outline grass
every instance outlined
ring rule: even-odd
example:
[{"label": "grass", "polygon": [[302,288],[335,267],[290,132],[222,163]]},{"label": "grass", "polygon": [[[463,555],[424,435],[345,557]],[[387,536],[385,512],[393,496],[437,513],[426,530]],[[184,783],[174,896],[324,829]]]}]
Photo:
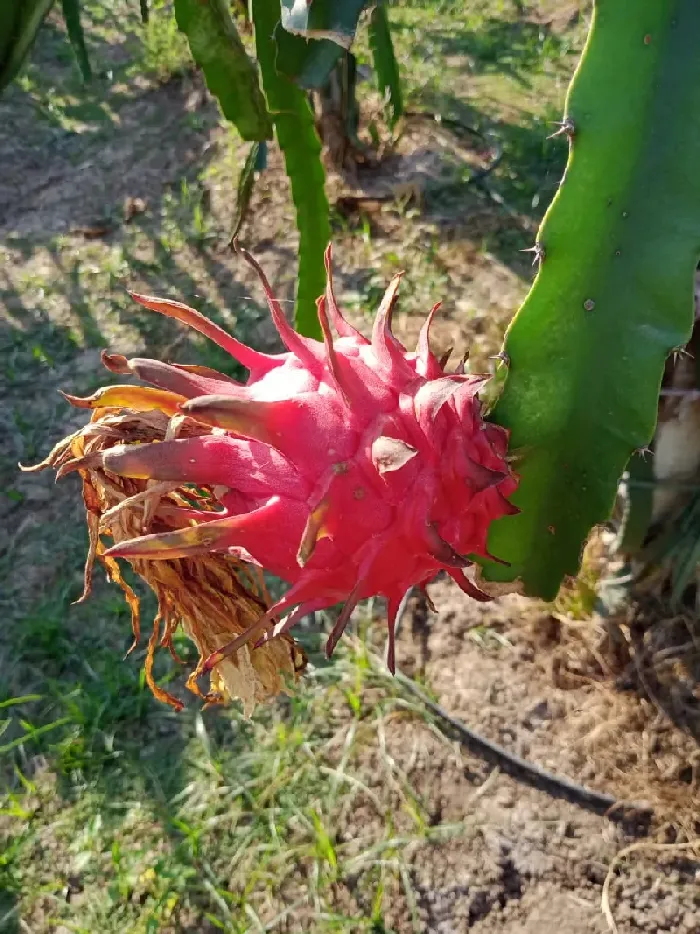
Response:
[{"label": "grass", "polygon": [[[404,697],[381,669],[366,634],[342,649],[335,664],[316,667],[301,690],[247,722],[235,710],[174,713],[154,702],[139,673],[139,658],[122,660],[129,628],[123,606],[104,587],[92,604],[70,612],[66,597],[24,618],[9,643],[12,656],[21,658],[22,694],[3,701],[2,760],[7,791],[0,812],[6,841],[0,871],[5,897],[0,916],[9,925],[15,909],[41,930],[66,921],[78,931],[168,930],[175,917],[192,914],[207,920],[213,930],[237,931],[274,929],[287,910],[308,917],[309,910],[327,915],[327,930],[374,930],[383,917],[385,890],[410,885],[404,853],[464,828],[432,827],[424,804],[387,753],[379,756],[380,775],[369,764],[395,717],[423,720],[423,711]],[[343,917],[332,906],[333,886],[349,878],[356,879],[356,900],[368,915]],[[348,813],[361,806],[369,813],[357,837],[342,839]],[[176,679],[176,665],[160,658],[160,683]],[[86,623],[102,623],[92,639]],[[178,643],[178,652],[191,655],[185,642]],[[318,646],[311,644],[312,658],[319,660]]]},{"label": "grass", "polygon": [[[84,87],[56,17],[51,17],[21,78],[0,103],[0,119],[14,141],[3,149],[9,186],[24,186],[41,152],[40,173],[55,172],[56,204],[30,185],[0,244],[0,602],[4,623],[0,644],[0,931],[143,932],[388,932],[401,911],[408,929],[421,930],[419,895],[413,888],[412,865],[424,848],[468,829],[433,821],[424,790],[410,782],[390,743],[405,721],[414,739],[429,731],[424,710],[403,696],[377,660],[377,637],[365,626],[342,646],[333,665],[321,665],[316,636],[307,633],[314,669],[295,693],[244,722],[237,709],[173,712],[153,701],[142,676],[143,647],[124,660],[131,633],[121,597],[102,582],[88,603],[75,607],[85,546],[75,485],[17,475],[16,462],[38,460],[72,425],[56,388],[87,393],[106,381],[98,368],[99,348],[188,360],[231,370],[221,354],[154,315],[137,311],[124,293],[127,284],[195,303],[202,311],[256,344],[268,339],[266,316],[225,249],[243,150],[210,103],[197,103],[189,56],[166,3],[154,3],[145,29],[136,3],[87,0],[84,20],[96,80]],[[463,324],[474,339],[503,327],[483,315],[504,313],[489,297],[496,282],[516,280],[515,295],[524,293],[531,272],[521,254],[560,177],[566,148],[547,139],[548,121],[558,118],[583,28],[580,20],[557,32],[504,0],[482,0],[465,13],[450,3],[434,0],[391,8],[410,109],[434,111],[497,142],[505,155],[485,190],[463,185],[470,172],[459,163],[430,185],[422,211],[391,205],[401,230],[386,236],[364,222],[337,230],[344,263],[359,266],[341,280],[345,297],[357,311],[374,304],[387,278],[400,265],[409,268],[401,313],[424,312],[438,297],[487,303]],[[258,186],[249,235],[272,242],[277,284],[287,295],[295,272],[288,192],[273,166]],[[177,691],[184,673],[165,656],[158,658],[157,677]],[[132,216],[125,215],[124,196],[144,202]],[[191,662],[193,649],[180,637],[176,650]]]}]

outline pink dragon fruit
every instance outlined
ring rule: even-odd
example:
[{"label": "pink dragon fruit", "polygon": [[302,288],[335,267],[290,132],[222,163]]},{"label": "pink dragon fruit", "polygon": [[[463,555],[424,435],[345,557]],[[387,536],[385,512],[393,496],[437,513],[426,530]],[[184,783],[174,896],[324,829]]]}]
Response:
[{"label": "pink dragon fruit", "polygon": [[[490,599],[465,573],[470,555],[487,557],[486,536],[491,521],[517,511],[506,499],[518,485],[506,462],[507,431],[482,420],[477,394],[485,379],[458,371],[447,373],[428,345],[435,305],[422,329],[416,353],[409,353],[391,332],[391,320],[401,276],[395,276],[383,297],[369,341],[340,314],[334,295],[329,248],[326,255],[327,289],[317,304],[323,344],[293,331],[256,260],[240,251],[260,276],[272,317],[287,352],[272,356],[254,351],[186,305],[136,294],[132,297],[143,306],[183,322],[212,339],[251,372],[245,386],[211,369],[103,354],[105,365],[113,372],[134,375],[156,388],[107,387],[88,399],[67,398],[78,406],[103,409],[116,404],[142,411],[156,409],[173,417],[166,440],[118,446],[67,462],[59,473],[100,469],[118,477],[186,484],[215,491],[217,511],[196,509],[186,503],[170,509],[169,530],[118,542],[105,556],[158,561],[222,552],[263,568],[290,583],[288,591],[241,634],[209,656],[200,671],[208,671],[252,639],[259,645],[289,630],[304,614],[345,602],[327,642],[330,656],[359,600],[380,594],[388,603],[389,667],[394,670],[393,632],[397,610],[407,589],[424,586],[444,569],[471,598]],[[177,432],[183,422],[202,426],[201,432]]]}]

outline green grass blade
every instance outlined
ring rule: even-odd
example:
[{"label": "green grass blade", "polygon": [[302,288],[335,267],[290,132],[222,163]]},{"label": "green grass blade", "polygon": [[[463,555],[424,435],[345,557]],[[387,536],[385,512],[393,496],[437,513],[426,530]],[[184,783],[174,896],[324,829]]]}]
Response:
[{"label": "green grass blade", "polygon": [[331,236],[328,201],[325,190],[325,174],[321,160],[321,145],[315,128],[314,115],[306,93],[277,71],[275,64],[276,52],[274,34],[280,15],[279,0],[253,0],[253,13],[257,54],[262,74],[263,86],[290,181],[299,235],[299,261],[295,313],[295,326],[300,333],[320,339],[321,334],[316,313],[315,301],[323,293],[325,286],[324,252]]},{"label": "green grass blade", "polygon": [[178,27],[187,37],[193,57],[204,73],[208,88],[218,100],[225,117],[235,125],[244,140],[264,140],[272,138],[272,124],[258,80],[257,69],[248,56],[230,14],[226,0],[175,0],[175,11]]},{"label": "green grass blade", "polygon": [[399,69],[393,46],[387,10],[385,3],[379,3],[372,12],[369,28],[369,42],[379,90],[388,105],[389,113],[389,122],[392,129],[404,112],[404,106]]},{"label": "green grass blade", "polygon": [[80,15],[80,0],[62,0],[62,9],[68,36],[84,81],[89,82],[93,77]]},{"label": "green grass blade", "polygon": [[31,695],[16,696],[8,699],[0,703],[0,710],[8,707],[40,700],[42,699],[42,695],[36,694],[29,694]]},{"label": "green grass blade", "polygon": [[489,541],[490,552],[511,563],[510,568],[487,566],[491,579],[523,579],[527,593],[553,599],[564,576],[577,573],[582,546],[591,528],[609,516],[620,476],[634,450],[646,446],[653,436],[662,374],[668,353],[687,342],[693,325],[693,279],[700,251],[700,9],[697,0],[608,0],[596,3],[587,45],[568,95],[566,111],[574,126],[572,147],[564,179],[537,236],[546,254],[532,290],[508,330],[504,347],[511,364],[504,391],[493,413],[494,419],[511,430],[511,448],[522,453],[520,487],[513,499],[523,512],[494,524]]},{"label": "green grass blade", "polygon": [[0,5],[0,93],[15,79],[34,41],[40,26],[53,4],[54,0],[1,0]]},{"label": "green grass blade", "polygon": [[62,717],[51,723],[46,724],[39,727],[27,729],[24,735],[20,736],[4,745],[0,746],[0,756],[8,752],[23,745],[31,740],[35,740],[47,733],[67,724],[72,722],[71,717]]}]

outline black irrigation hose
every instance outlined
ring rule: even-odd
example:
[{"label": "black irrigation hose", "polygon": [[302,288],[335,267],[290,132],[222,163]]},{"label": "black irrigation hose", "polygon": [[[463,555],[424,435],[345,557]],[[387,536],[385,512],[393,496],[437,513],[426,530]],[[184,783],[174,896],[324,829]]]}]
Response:
[{"label": "black irrigation hose", "polygon": [[[460,120],[444,116],[438,113],[412,110],[404,112],[404,118],[424,119],[436,123],[458,135],[464,135],[469,134],[487,140],[487,135],[476,127],[464,123]],[[493,157],[487,165],[476,171],[464,182],[462,186],[479,185],[503,162],[504,154],[501,146],[496,145]],[[482,186],[488,195],[493,196],[487,186]]]},{"label": "black irrigation hose", "polygon": [[[564,777],[552,773],[535,764],[512,753],[473,730],[434,701],[411,679],[397,669],[395,676],[397,681],[419,700],[436,717],[443,732],[454,735],[461,744],[477,755],[497,766],[516,780],[525,783],[554,797],[563,798],[571,803],[604,815],[613,821],[628,821],[632,817],[647,826],[654,812],[648,805],[620,801],[612,795],[593,790]],[[408,603],[407,595],[397,616],[397,626],[404,614]]]},{"label": "black irrigation hose", "polygon": [[421,119],[436,123],[441,126],[458,134],[477,136],[486,140],[486,134],[474,126],[465,123],[458,119],[444,116],[438,112],[414,110],[408,110],[403,113],[403,118]]}]

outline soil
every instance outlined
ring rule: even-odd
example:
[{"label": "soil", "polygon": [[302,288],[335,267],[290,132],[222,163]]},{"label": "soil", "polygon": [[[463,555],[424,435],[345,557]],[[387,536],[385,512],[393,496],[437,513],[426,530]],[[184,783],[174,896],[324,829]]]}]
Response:
[{"label": "soil", "polygon": [[[429,853],[422,851],[415,872],[425,930],[443,932],[471,930],[504,934],[551,932],[578,934],[608,930],[600,909],[602,887],[611,859],[628,844],[654,839],[670,843],[685,838],[678,830],[679,821],[695,836],[700,797],[691,777],[668,779],[670,763],[697,759],[697,747],[658,717],[637,694],[617,693],[607,681],[554,664],[577,645],[547,609],[517,596],[502,598],[486,608],[464,600],[451,584],[437,583],[430,590],[439,613],[426,616],[420,605],[407,620],[399,642],[398,664],[405,673],[424,676],[445,709],[485,737],[547,769],[627,802],[651,805],[655,812],[650,822],[639,812],[626,812],[630,820],[611,819],[532,788],[458,750],[452,755],[427,737],[420,750],[413,749],[407,775],[429,794],[436,815],[443,820],[465,821],[474,829],[470,841],[437,846]],[[620,931],[697,931],[700,927],[700,862],[670,848],[667,855],[639,850],[623,863],[610,888],[610,904]],[[394,732],[389,743],[399,762],[407,760],[400,751],[409,738]]]},{"label": "soil", "polygon": [[[679,843],[698,835],[698,746],[613,666],[601,664],[602,621],[559,619],[550,608],[512,596],[482,607],[445,583],[432,587],[436,616],[412,606],[404,619],[398,645],[398,665],[407,675],[424,677],[446,709],[486,737],[548,769],[629,802],[650,804],[652,819],[622,821],[596,813],[518,782],[455,743],[451,746],[412,720],[397,720],[386,736],[387,752],[428,802],[432,822],[460,823],[469,829],[466,835],[429,844],[408,859],[417,900],[413,919],[405,898],[396,898],[386,923],[402,934],[417,929],[435,934],[591,934],[608,930],[600,904],[606,873],[617,852],[634,842]],[[82,236],[106,214],[114,218],[126,198],[139,198],[152,207],[206,145],[220,145],[222,134],[172,130],[194,109],[211,128],[215,112],[194,78],[148,90],[122,112],[121,127],[139,127],[139,146],[89,144],[77,161],[73,150],[58,150],[50,177],[34,140],[33,161],[7,135],[0,150],[3,161],[1,234]],[[466,221],[449,223],[437,214],[414,221],[406,241],[398,211],[385,209],[380,200],[399,180],[404,192],[420,191],[449,164],[449,150],[430,129],[414,126],[398,150],[363,186],[336,181],[335,196],[355,211],[359,190],[375,231],[375,247],[355,257],[351,243],[337,247],[340,287],[346,298],[359,288],[365,265],[394,250],[418,269],[425,240],[440,239],[437,263],[448,298],[445,314],[434,330],[437,347],[469,341],[484,360],[497,346],[505,315],[514,308],[526,285],[514,270],[488,257],[479,247],[481,237],[501,223],[527,234],[532,221],[499,215],[480,198]],[[610,887],[610,906],[621,932],[700,932],[700,862],[689,851],[638,849],[622,862]],[[255,197],[246,240],[284,293],[292,281],[292,235],[279,248],[280,231],[290,231],[289,209],[280,162],[275,155]],[[73,489],[48,497],[36,492],[20,505],[5,502],[3,547],[18,547],[27,575],[12,585],[26,599],[39,584],[31,568],[51,565],[27,533],[43,523],[70,523],[77,508]],[[204,288],[248,289],[253,281],[217,243],[209,251],[220,266]],[[97,351],[88,348],[78,357],[43,374],[41,392],[72,383],[96,363]],[[397,323],[401,339],[414,339],[430,302],[418,283]],[[45,411],[45,402],[27,397],[27,387],[15,384],[2,393],[0,424],[11,425],[10,409],[23,398],[30,413]],[[372,817],[358,805],[338,832],[340,840],[371,839]],[[56,422],[52,413],[42,450],[72,427],[73,415],[63,407]],[[350,879],[337,892],[338,909],[367,910]],[[5,432],[1,452],[15,461],[27,453],[12,432]],[[211,209],[221,231],[228,229],[221,186],[212,196]],[[122,237],[123,217],[115,227],[88,236],[111,243]],[[31,478],[32,490],[48,489],[49,480]],[[206,256],[191,275],[205,277]],[[173,146],[158,145],[164,127]],[[130,350],[139,350],[146,342],[134,336]],[[12,475],[24,494],[31,484]],[[60,305],[60,315],[69,316],[70,302]],[[41,248],[27,262],[43,262]],[[373,762],[362,763],[371,778]],[[16,312],[7,306],[5,322]]]},{"label": "soil", "polygon": [[[608,811],[579,805],[514,778],[456,741],[451,744],[413,717],[396,717],[385,730],[385,747],[362,752],[355,773],[376,795],[386,794],[387,768],[393,778],[397,836],[406,820],[401,784],[417,789],[432,826],[459,827],[459,836],[424,843],[404,853],[414,905],[397,884],[387,895],[386,930],[406,934],[417,930],[439,934],[602,934],[611,928],[602,910],[603,902],[619,934],[668,932],[694,934],[700,929],[700,862],[686,841],[697,839],[700,797],[692,768],[683,775],[681,765],[697,761],[697,746],[636,692],[621,692],[599,672],[591,638],[572,636],[547,607],[518,596],[502,597],[486,607],[466,600],[451,582],[437,581],[429,589],[438,612],[427,614],[423,601],[413,598],[404,617],[397,644],[398,671],[431,685],[443,709],[481,736],[559,776],[614,797],[618,803]],[[360,854],[382,835],[371,799],[360,794],[337,833],[337,843],[351,846]],[[369,915],[359,872],[357,882],[346,877],[336,891],[337,911],[345,916]],[[289,933],[313,929],[313,914],[289,922]],[[595,634],[601,622],[592,618],[585,623]]]}]

